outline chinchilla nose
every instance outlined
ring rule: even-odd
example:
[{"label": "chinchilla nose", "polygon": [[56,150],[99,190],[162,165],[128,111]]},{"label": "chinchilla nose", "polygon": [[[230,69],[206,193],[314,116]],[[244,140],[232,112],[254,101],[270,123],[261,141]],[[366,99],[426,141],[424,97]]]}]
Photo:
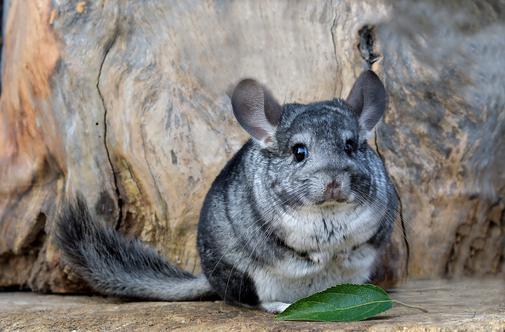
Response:
[{"label": "chinchilla nose", "polygon": [[338,202],[343,202],[347,200],[348,198],[348,194],[344,188],[342,182],[337,180],[333,180],[328,183],[327,184],[324,191],[325,200],[327,201],[334,200]]}]

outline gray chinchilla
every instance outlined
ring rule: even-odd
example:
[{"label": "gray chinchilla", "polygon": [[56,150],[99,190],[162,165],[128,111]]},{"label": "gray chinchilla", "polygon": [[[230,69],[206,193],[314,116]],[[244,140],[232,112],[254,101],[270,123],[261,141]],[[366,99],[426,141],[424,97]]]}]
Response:
[{"label": "gray chinchilla", "polygon": [[252,137],[225,166],[210,188],[201,211],[198,229],[198,244],[203,274],[195,276],[176,267],[140,241],[126,238],[90,215],[83,196],[78,194],[75,202],[66,205],[56,226],[56,240],[63,253],[64,260],[98,292],[114,296],[173,301],[197,299],[217,295],[229,303],[255,307],[271,312],[281,312],[293,301],[337,284],[366,282],[374,270],[376,258],[389,240],[398,204],[395,190],[381,160],[367,143],[367,138],[383,114],[386,106],[386,92],[379,78],[371,71],[364,71],[355,83],[347,100],[336,99],[308,104],[279,104],[265,87],[250,79],[241,81],[232,94],[233,111],[239,123]]}]

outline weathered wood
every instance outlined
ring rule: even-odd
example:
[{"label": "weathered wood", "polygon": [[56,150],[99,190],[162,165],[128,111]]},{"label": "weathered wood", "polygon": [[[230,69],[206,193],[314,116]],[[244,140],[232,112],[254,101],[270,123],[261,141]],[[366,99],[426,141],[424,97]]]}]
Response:
[{"label": "weathered wood", "polygon": [[[409,275],[430,276],[473,274],[505,274],[505,223],[504,212],[505,179],[501,171],[505,158],[504,84],[503,66],[492,66],[503,58],[503,41],[495,36],[503,27],[498,6],[461,6],[457,10],[471,18],[469,27],[461,26],[444,5],[429,4],[407,7],[382,1],[200,1],[193,3],[177,1],[11,1],[4,48],[3,92],[0,101],[0,286],[26,285],[35,290],[61,292],[76,291],[83,285],[58,268],[59,254],[51,241],[52,224],[64,197],[81,190],[93,210],[123,232],[149,242],[180,265],[194,271],[199,270],[194,240],[197,217],[206,189],[225,162],[247,137],[233,119],[227,89],[241,77],[252,76],[267,84],[280,100],[306,102],[346,95],[370,52],[384,55],[373,67],[384,78],[390,99],[390,107],[374,141],[399,187],[405,228],[399,220],[379,278],[393,282],[406,274],[408,253],[403,237],[404,231],[410,244]],[[362,34],[364,24],[375,24],[375,34]]]},{"label": "weathered wood", "polygon": [[362,322],[340,323],[296,322],[276,321],[272,314],[226,305],[221,302],[192,302],[178,303],[156,302],[126,302],[98,297],[89,297],[46,295],[39,295],[27,293],[0,293],[0,329],[4,331],[87,330],[144,330],[156,331],[160,330],[209,331],[380,331],[486,331],[502,332],[505,327],[505,284],[500,280],[494,280],[436,281],[411,281],[392,292],[391,297],[406,303],[423,307],[429,311],[428,313],[395,305],[392,309],[376,317]]},{"label": "weathered wood", "polygon": [[384,123],[378,130],[378,147],[398,185],[403,207],[403,215],[411,250],[409,274],[418,277],[500,274],[505,277],[505,98],[505,69],[500,64],[505,56],[505,39],[498,37],[505,32],[505,5],[497,1],[471,2],[447,2],[422,4],[398,3],[391,14],[395,19],[378,26],[380,49],[384,56],[384,75],[390,97],[390,110],[386,115]]}]

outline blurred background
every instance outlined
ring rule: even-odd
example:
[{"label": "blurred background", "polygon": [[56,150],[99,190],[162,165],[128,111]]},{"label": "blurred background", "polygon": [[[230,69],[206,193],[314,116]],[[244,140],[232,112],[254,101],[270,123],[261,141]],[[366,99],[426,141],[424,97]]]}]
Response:
[{"label": "blurred background", "polygon": [[213,1],[128,1],[12,0],[3,2],[2,69],[0,108],[0,289],[30,289],[43,292],[86,292],[85,285],[68,270],[59,265],[59,253],[52,241],[52,226],[63,199],[81,190],[95,213],[126,234],[139,237],[184,268],[198,272],[199,266],[195,243],[197,218],[204,196],[216,174],[247,138],[233,118],[227,90],[243,77],[253,77],[264,83],[280,101],[301,103],[346,96],[359,72],[370,67],[384,80],[390,104],[370,143],[380,154],[396,183],[402,204],[394,236],[375,279],[389,285],[401,279],[505,276],[505,1],[446,1],[332,0],[302,1],[275,0]]}]

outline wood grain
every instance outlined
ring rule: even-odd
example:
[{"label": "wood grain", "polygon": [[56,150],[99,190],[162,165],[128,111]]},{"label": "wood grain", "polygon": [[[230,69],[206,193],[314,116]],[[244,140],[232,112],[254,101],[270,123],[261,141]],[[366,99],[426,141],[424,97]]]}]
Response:
[{"label": "wood grain", "polygon": [[[402,203],[403,226],[399,218],[393,239],[375,278],[388,286],[407,276],[505,275],[505,222],[504,213],[505,179],[502,170],[505,162],[504,79],[492,62],[502,58],[503,42],[494,36],[504,27],[497,7],[461,7],[462,15],[469,15],[472,26],[462,27],[449,16],[426,15],[427,10],[444,15],[446,8],[430,2],[421,8],[390,4],[386,1],[198,1],[59,1],[11,1],[5,40],[0,119],[0,287],[26,287],[39,291],[66,292],[85,291],[85,286],[68,271],[58,266],[59,254],[52,242],[52,226],[64,198],[82,191],[95,214],[129,236],[138,236],[185,269],[200,271],[195,243],[198,214],[205,193],[222,166],[247,138],[233,118],[227,90],[242,77],[253,77],[266,84],[281,102],[306,102],[345,96],[365,64],[363,51],[382,55],[382,60],[373,67],[385,81],[389,97],[389,108],[371,143],[384,159],[397,186]],[[357,47],[364,24],[374,26],[371,43]],[[436,28],[439,21],[447,22],[443,29]]]},{"label": "wood grain", "polygon": [[116,329],[134,331],[164,331],[168,330],[199,331],[325,331],[462,331],[502,332],[505,327],[505,286],[502,280],[493,279],[450,281],[437,280],[421,281],[410,281],[391,293],[392,298],[413,305],[421,306],[430,312],[424,313],[418,310],[395,305],[392,309],[374,318],[359,322],[341,323],[299,322],[276,321],[273,315],[256,310],[234,307],[220,302],[125,302],[114,299],[98,297],[39,295],[27,293],[0,293],[0,329],[7,331],[27,330],[32,331],[61,330],[112,330]]}]

